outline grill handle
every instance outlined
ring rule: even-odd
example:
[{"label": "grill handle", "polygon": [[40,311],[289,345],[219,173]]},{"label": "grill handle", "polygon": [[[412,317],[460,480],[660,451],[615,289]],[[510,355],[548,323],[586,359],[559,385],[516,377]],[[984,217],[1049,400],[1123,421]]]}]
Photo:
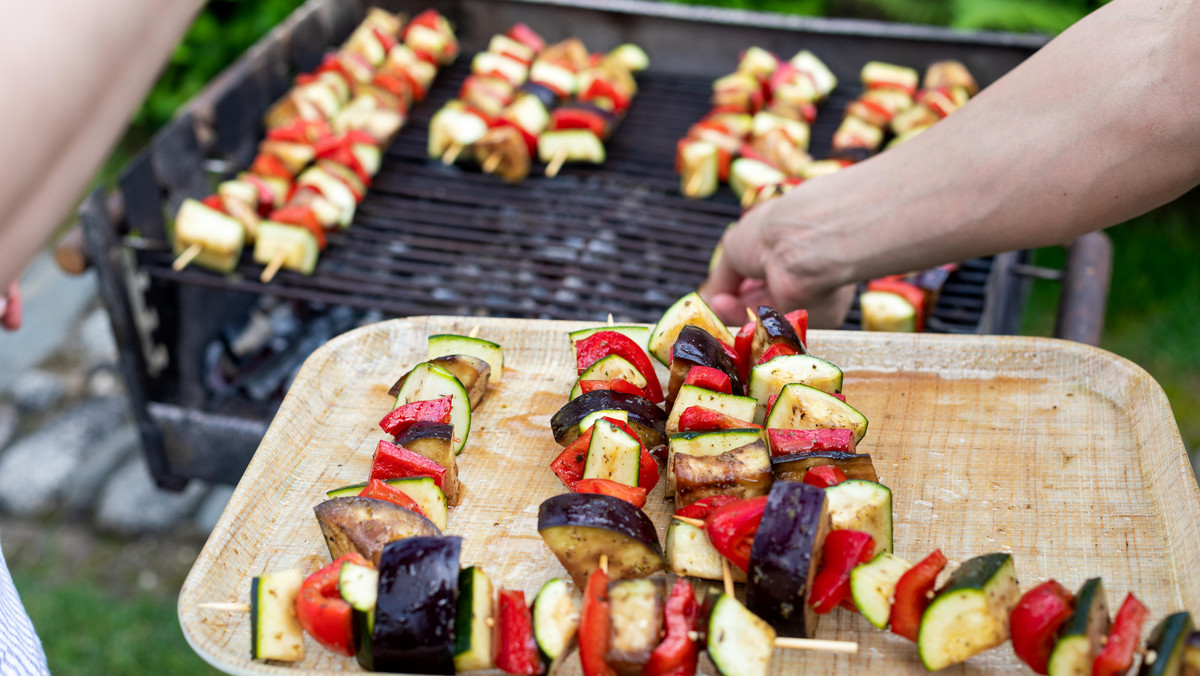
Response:
[{"label": "grill handle", "polygon": [[1055,331],[1056,337],[1092,345],[1098,345],[1104,328],[1107,301],[1111,279],[1113,248],[1109,236],[1102,231],[1087,234],[1075,240],[1068,247],[1066,264],[1063,272],[1062,285]]}]

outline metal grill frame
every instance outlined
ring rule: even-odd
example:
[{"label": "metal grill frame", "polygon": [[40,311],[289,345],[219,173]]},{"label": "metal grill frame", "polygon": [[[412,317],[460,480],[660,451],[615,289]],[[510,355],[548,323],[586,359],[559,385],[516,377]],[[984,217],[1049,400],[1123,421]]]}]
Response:
[{"label": "metal grill frame", "polygon": [[[89,257],[97,272],[120,348],[121,366],[151,471],[161,487],[180,489],[190,477],[235,484],[268,426],[262,415],[242,417],[208,411],[199,355],[225,323],[245,313],[260,293],[324,302],[370,305],[400,316],[429,308],[357,302],[350,290],[313,292],[288,273],[271,286],[256,282],[257,266],[243,265],[243,274],[227,278],[199,270],[170,271],[167,223],[184,198],[209,194],[215,177],[248,165],[262,132],[260,113],[289,87],[292,74],[314,68],[327,46],[339,43],[361,19],[366,7],[358,0],[309,0],[210,84],[126,167],[112,196],[98,189],[85,199],[79,211]],[[753,43],[784,55],[805,47],[819,54],[844,83],[855,81],[861,63],[874,58],[919,66],[944,58],[960,58],[986,86],[1045,44],[1043,36],[961,31],[869,21],[813,18],[633,0],[397,0],[368,3],[411,14],[432,5],[454,20],[465,54],[484,48],[489,36],[520,20],[549,36],[579,35],[587,44],[606,47],[630,40],[651,48],[653,64],[646,77],[660,83],[677,80],[693,88],[731,70],[740,51]],[[1028,283],[1012,271],[1028,263],[1026,252],[1013,252],[967,266],[966,274],[987,270],[976,332],[1015,333]],[[418,105],[384,165],[420,166],[410,135],[424,139],[425,124],[440,102],[431,99]],[[674,207],[732,220],[739,212],[731,196],[699,203],[675,195]],[[445,179],[481,190],[509,190],[496,180],[471,171],[448,167]],[[612,169],[569,169],[556,180],[540,179],[549,191],[583,183]],[[685,264],[703,269],[708,248],[719,237],[720,227],[714,227],[707,242],[695,242]],[[660,164],[642,178],[661,187],[669,158],[647,154],[641,165]],[[826,112],[814,133],[818,156],[831,133],[837,115]],[[403,178],[384,170],[376,180],[381,189],[402,185]],[[654,88],[645,86],[627,123],[654,103],[645,96]],[[375,203],[369,195],[359,218],[369,224]],[[561,316],[517,307],[503,314]],[[689,118],[670,121],[684,131],[702,111]],[[615,161],[624,137],[620,128],[613,140]],[[672,145],[681,132],[665,131],[661,135]]]}]

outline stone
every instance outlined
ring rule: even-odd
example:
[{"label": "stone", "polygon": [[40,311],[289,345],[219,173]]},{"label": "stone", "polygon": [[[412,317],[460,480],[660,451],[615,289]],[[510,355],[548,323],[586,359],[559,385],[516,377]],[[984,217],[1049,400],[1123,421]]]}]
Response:
[{"label": "stone", "polygon": [[5,449],[15,434],[19,425],[20,418],[16,408],[13,404],[5,402],[0,402],[0,453]]},{"label": "stone", "polygon": [[38,369],[30,369],[19,376],[13,384],[11,392],[15,403],[21,410],[31,413],[43,413],[57,405],[66,395],[68,387],[63,377],[47,371]]},{"label": "stone", "polygon": [[85,401],[52,418],[44,427],[19,440],[0,456],[0,511],[22,516],[32,516],[46,513],[55,506],[55,501],[61,490],[76,474],[78,465],[95,443],[124,421],[127,411],[127,401],[120,396]]},{"label": "stone", "polygon": [[123,383],[119,374],[111,366],[100,366],[88,376],[86,387],[89,395],[95,397],[104,397],[118,394],[123,391]]},{"label": "stone", "polygon": [[233,494],[234,488],[226,485],[218,485],[213,487],[201,503],[193,519],[196,528],[201,532],[207,534],[213,530]]},{"label": "stone", "polygon": [[161,490],[156,484],[143,458],[137,457],[128,461],[114,472],[101,489],[96,506],[96,524],[102,529],[124,537],[164,532],[173,528],[190,518],[208,491],[208,486],[198,481],[191,481],[183,491],[177,492]]},{"label": "stone", "polygon": [[118,355],[117,347],[113,334],[109,316],[105,308],[101,307],[92,311],[79,325],[77,339],[82,353],[91,365],[110,365],[116,363]]},{"label": "stone", "polygon": [[77,476],[86,477],[86,481],[74,482],[60,492],[61,504],[69,514],[78,516],[90,512],[101,489],[115,470],[140,450],[141,439],[133,423],[126,423],[105,436],[102,440],[86,449],[84,456],[78,464],[75,472]]}]

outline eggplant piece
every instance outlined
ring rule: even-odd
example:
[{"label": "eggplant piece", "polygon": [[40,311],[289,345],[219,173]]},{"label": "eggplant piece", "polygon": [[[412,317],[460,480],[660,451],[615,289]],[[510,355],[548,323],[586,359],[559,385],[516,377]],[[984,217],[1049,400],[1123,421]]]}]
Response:
[{"label": "eggplant piece", "polygon": [[454,674],[455,622],[458,591],[459,563],[462,539],[456,536],[416,537],[391,543],[385,547],[379,565],[379,585],[376,605],[370,670],[425,674]]},{"label": "eggplant piece", "polygon": [[667,416],[663,410],[642,396],[614,392],[610,390],[597,390],[582,395],[568,402],[551,418],[551,430],[557,443],[564,447],[574,441],[580,433],[579,425],[587,415],[599,410],[623,410],[629,412],[629,425],[638,435],[644,446],[649,449],[666,444],[665,427]]},{"label": "eggplant piece", "polygon": [[868,148],[858,147],[846,147],[833,150],[830,154],[829,159],[841,160],[856,163],[869,159],[876,152]]},{"label": "eggplant piece", "polygon": [[681,329],[672,349],[672,356],[667,397],[668,406],[673,402],[689,371],[692,366],[704,366],[714,368],[723,372],[729,377],[733,395],[745,395],[745,390],[737,369],[729,355],[718,340],[702,328],[692,325],[686,325]]},{"label": "eggplant piece", "polygon": [[1185,640],[1184,651],[1184,676],[1200,676],[1200,631],[1192,631]]},{"label": "eggplant piece", "polygon": [[654,579],[620,580],[609,583],[607,593],[610,605],[609,639],[605,662],[616,670],[618,676],[640,676],[652,653],[661,640],[664,621],[664,596],[663,577]]},{"label": "eggplant piece", "polygon": [[520,91],[531,95],[537,98],[547,110],[552,110],[556,108],[559,98],[556,92],[547,86],[534,82],[527,82],[521,86]]},{"label": "eggplant piece", "polygon": [[438,536],[442,533],[430,520],[415,512],[383,500],[355,496],[332,498],[317,505],[314,510],[332,558],[336,559],[347,553],[358,552],[378,566],[382,552],[387,544],[393,541],[420,536]]},{"label": "eggplant piece", "polygon": [[777,480],[800,482],[809,469],[816,466],[829,465],[836,467],[844,472],[848,479],[859,479],[878,482],[878,476],[872,462],[870,454],[848,453],[833,451],[813,451],[793,454],[772,458],[771,462],[774,475]]},{"label": "eggplant piece", "polygon": [[752,545],[745,606],[784,636],[811,638],[815,634],[819,617],[806,601],[820,562],[825,538],[832,527],[824,490],[807,484],[788,481],[776,481],[771,490],[763,516]]},{"label": "eggplant piece", "polygon": [[[467,391],[471,408],[475,409],[483,399],[490,379],[491,369],[487,362],[477,358],[466,355],[447,355],[428,360],[429,363],[442,367],[456,377]],[[411,372],[411,370],[400,377],[389,390],[388,395],[396,397]]]},{"label": "eggplant piece", "polygon": [[454,506],[459,503],[459,482],[457,476],[457,462],[454,450],[452,425],[427,421],[417,421],[394,440],[395,444],[436,462],[447,470],[444,483],[445,493],[449,505]]},{"label": "eggplant piece", "polygon": [[538,531],[548,546],[571,576],[577,588],[584,589],[589,574],[599,567],[600,555],[607,555],[610,579],[646,577],[665,568],[666,564],[654,524],[643,512],[624,500],[604,495],[567,493],[549,498],[539,506]]},{"label": "eggplant piece", "polygon": [[800,340],[794,329],[781,312],[769,306],[762,305],[757,308],[757,319],[751,347],[751,364],[756,364],[763,353],[773,345],[778,344],[783,344],[790,347],[800,354],[806,354],[806,347]]},{"label": "eggplant piece", "polygon": [[699,456],[679,454],[674,457],[675,500],[677,508],[684,507],[703,498],[718,495],[728,495],[741,499],[756,497],[768,494],[773,480],[769,452],[761,439],[740,447],[713,456]]}]

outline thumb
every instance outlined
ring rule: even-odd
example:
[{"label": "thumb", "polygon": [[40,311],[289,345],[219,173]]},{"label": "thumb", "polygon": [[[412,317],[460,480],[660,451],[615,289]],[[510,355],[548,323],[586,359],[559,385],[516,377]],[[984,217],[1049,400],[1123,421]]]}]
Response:
[{"label": "thumb", "polygon": [[701,295],[724,322],[738,324],[742,323],[744,302],[741,298],[743,285],[746,280],[764,280],[766,272],[763,267],[763,246],[758,235],[760,222],[765,216],[766,210],[765,205],[749,212],[739,221],[729,226],[722,237],[707,279],[701,288]]}]

